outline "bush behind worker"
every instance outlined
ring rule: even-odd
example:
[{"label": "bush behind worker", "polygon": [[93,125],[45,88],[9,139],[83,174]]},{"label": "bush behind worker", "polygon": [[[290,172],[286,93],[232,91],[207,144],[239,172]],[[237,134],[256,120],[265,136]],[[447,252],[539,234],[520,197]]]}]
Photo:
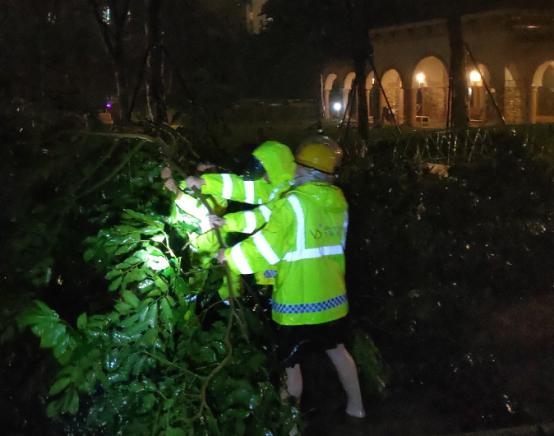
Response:
[{"label": "bush behind worker", "polygon": [[362,418],[365,414],[361,396],[356,364],[344,345],[344,318],[349,311],[344,277],[345,269],[344,247],[348,222],[347,203],[341,190],[332,184],[335,172],[341,160],[342,151],[336,142],[325,136],[317,136],[308,139],[301,144],[295,156],[297,165],[295,187],[278,200],[274,206],[268,223],[259,231],[245,240],[228,249],[220,251],[218,257],[221,262],[226,261],[232,271],[243,274],[251,274],[273,268],[277,270],[277,277],[272,296],[272,319],[278,326],[278,353],[286,369],[286,391],[300,401],[303,386],[300,362],[301,355],[304,349],[325,351],[336,369],[347,396],[346,413],[351,416]]}]

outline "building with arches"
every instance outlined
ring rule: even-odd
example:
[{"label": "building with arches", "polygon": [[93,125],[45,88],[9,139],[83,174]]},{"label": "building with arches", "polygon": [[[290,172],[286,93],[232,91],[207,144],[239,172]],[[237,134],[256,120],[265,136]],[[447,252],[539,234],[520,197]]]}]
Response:
[{"label": "building with arches", "polygon": [[[550,11],[516,10],[498,10],[462,16],[462,36],[468,49],[465,59],[468,109],[470,124],[475,126],[495,124],[503,117],[509,124],[554,122],[554,8]],[[376,71],[370,71],[364,81],[370,122],[397,122],[415,127],[442,128],[446,126],[449,114],[449,73],[450,47],[446,18],[370,30],[370,35],[373,46]],[[322,109],[326,118],[343,117],[345,111],[354,104],[355,93],[352,89],[356,81],[352,65],[347,61],[334,60],[322,72]],[[390,117],[389,106],[396,117]]]}]

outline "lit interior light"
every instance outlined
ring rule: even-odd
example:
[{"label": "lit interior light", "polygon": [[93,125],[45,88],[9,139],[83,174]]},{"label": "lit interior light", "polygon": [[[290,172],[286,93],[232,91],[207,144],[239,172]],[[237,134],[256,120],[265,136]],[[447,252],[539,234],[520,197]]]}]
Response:
[{"label": "lit interior light", "polygon": [[476,70],[472,70],[469,75],[469,78],[472,83],[478,83],[482,81],[482,77],[480,72]]},{"label": "lit interior light", "polygon": [[426,80],[426,77],[424,73],[422,72],[416,74],[416,80],[420,86],[424,85]]},{"label": "lit interior light", "polygon": [[336,102],[332,104],[334,105],[332,106],[334,111],[339,112],[340,112],[342,108],[342,104],[340,102]]},{"label": "lit interior light", "polygon": [[107,110],[111,110],[113,106],[112,102],[111,101],[107,101],[109,102],[106,102],[105,107]]}]

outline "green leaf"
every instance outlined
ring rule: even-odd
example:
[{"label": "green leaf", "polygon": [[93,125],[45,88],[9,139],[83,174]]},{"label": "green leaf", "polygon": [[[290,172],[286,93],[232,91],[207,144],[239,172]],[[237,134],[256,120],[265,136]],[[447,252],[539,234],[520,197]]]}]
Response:
[{"label": "green leaf", "polygon": [[28,310],[23,313],[18,319],[18,323],[21,328],[30,326],[41,323],[54,323],[59,321],[59,317],[57,313],[42,302],[38,300],[34,300],[35,306]]},{"label": "green leaf", "polygon": [[165,431],[165,436],[187,436],[187,434],[183,429],[179,428],[172,427],[168,427]]},{"label": "green leaf", "polygon": [[155,303],[149,306],[147,317],[146,315],[146,320],[149,326],[152,328],[156,327],[157,323],[158,313],[158,307],[157,303]]},{"label": "green leaf", "polygon": [[156,341],[158,338],[158,330],[154,328],[149,330],[143,335],[142,341],[145,345],[149,346],[153,346]]},{"label": "green leaf", "polygon": [[57,345],[59,341],[66,333],[66,328],[63,324],[59,323],[49,323],[48,325],[44,324],[37,325],[32,328],[33,333],[38,334],[39,330],[40,332],[41,341],[40,346],[43,348],[51,348]]},{"label": "green leaf", "polygon": [[130,272],[125,275],[124,284],[126,284],[137,281],[139,282],[143,280],[148,277],[148,276],[147,272],[140,268],[135,268]]},{"label": "green leaf", "polygon": [[163,238],[164,234],[162,233],[160,233],[160,227],[158,226],[147,226],[149,227],[145,227],[140,230],[141,233],[147,236],[155,235],[160,234]]},{"label": "green leaf", "polygon": [[167,283],[160,277],[158,276],[159,277],[155,277],[154,282],[157,288],[161,290],[163,294],[164,293],[167,292],[169,288]]},{"label": "green leaf", "polygon": [[74,416],[78,412],[79,406],[79,397],[76,389],[71,389],[66,391],[63,400],[61,409],[62,413],[68,413]]},{"label": "green leaf", "polygon": [[86,249],[83,255],[83,258],[85,262],[89,262],[94,258],[96,254],[96,250],[92,248]]},{"label": "green leaf", "polygon": [[120,255],[125,254],[131,251],[136,248],[138,244],[136,243],[124,242],[126,243],[121,244],[114,254],[116,255]]},{"label": "green leaf", "polygon": [[117,302],[114,307],[117,312],[123,315],[127,315],[130,311],[132,308],[129,304],[122,302]]},{"label": "green leaf", "polygon": [[175,291],[178,295],[182,295],[186,293],[188,289],[188,286],[185,280],[181,277],[176,277],[175,280],[174,287]]},{"label": "green leaf", "polygon": [[77,319],[77,327],[79,330],[83,330],[86,329],[88,318],[86,313],[82,313]]},{"label": "green leaf", "polygon": [[123,280],[123,277],[121,276],[119,277],[118,277],[113,281],[110,284],[108,288],[109,291],[113,292],[117,290],[120,286]]},{"label": "green leaf", "polygon": [[155,235],[150,238],[152,241],[160,243],[164,242],[166,236],[165,235],[165,234],[160,233]]},{"label": "green leaf", "polygon": [[[140,316],[140,312],[135,314],[123,320],[120,324],[122,328],[127,328],[139,321]],[[146,313],[146,309],[144,312]]]},{"label": "green leaf", "polygon": [[169,267],[170,263],[169,262],[165,256],[156,254],[152,254],[148,259],[145,264],[150,268],[155,271],[161,271]]},{"label": "green leaf", "polygon": [[149,277],[145,279],[138,283],[137,288],[140,292],[147,292],[153,288],[155,284],[155,281],[151,278]]},{"label": "green leaf", "polygon": [[173,320],[173,313],[170,305],[167,299],[165,297],[161,299],[160,304],[160,318],[163,323],[170,326]]},{"label": "green leaf", "polygon": [[155,289],[149,292],[148,291],[147,297],[156,297],[161,296],[161,290],[157,289]]},{"label": "green leaf", "polygon": [[59,416],[62,403],[62,401],[60,400],[54,400],[56,401],[51,401],[48,405],[46,410],[48,418],[55,418]]},{"label": "green leaf", "polygon": [[135,233],[137,231],[136,227],[127,225],[118,225],[114,227],[114,228],[116,232],[123,235],[131,233]]},{"label": "green leaf", "polygon": [[59,379],[58,379],[51,387],[49,391],[49,396],[54,396],[66,389],[67,387],[71,382],[71,378],[69,377],[63,377]]},{"label": "green leaf", "polygon": [[63,365],[67,364],[69,361],[75,348],[77,347],[77,342],[72,334],[67,334],[61,338],[53,349],[54,357]]},{"label": "green leaf", "polygon": [[140,301],[133,292],[127,291],[123,291],[122,293],[122,297],[125,302],[134,308],[138,308]]},{"label": "green leaf", "polygon": [[112,269],[112,270],[108,272],[105,276],[105,277],[107,280],[111,280],[122,275],[122,271],[118,269]]}]

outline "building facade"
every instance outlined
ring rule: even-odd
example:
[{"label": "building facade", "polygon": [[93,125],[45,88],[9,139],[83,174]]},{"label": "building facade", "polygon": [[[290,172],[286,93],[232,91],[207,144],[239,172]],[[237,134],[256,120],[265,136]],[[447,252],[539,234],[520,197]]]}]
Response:
[{"label": "building facade", "polygon": [[[467,48],[465,59],[468,96],[468,113],[470,124],[474,126],[496,124],[503,117],[508,124],[554,122],[554,9],[546,13],[528,10],[501,10],[463,16],[462,21],[463,38]],[[370,31],[376,69],[362,79],[365,85],[370,122],[396,122],[416,127],[445,128],[449,114],[449,71],[450,47],[446,20],[438,19],[398,26],[381,28]],[[345,61],[335,61],[329,63],[322,73],[322,98],[323,112],[326,118],[342,117],[349,107],[355,106],[353,88],[356,76],[350,63]],[[389,106],[395,116],[391,118]]]}]

